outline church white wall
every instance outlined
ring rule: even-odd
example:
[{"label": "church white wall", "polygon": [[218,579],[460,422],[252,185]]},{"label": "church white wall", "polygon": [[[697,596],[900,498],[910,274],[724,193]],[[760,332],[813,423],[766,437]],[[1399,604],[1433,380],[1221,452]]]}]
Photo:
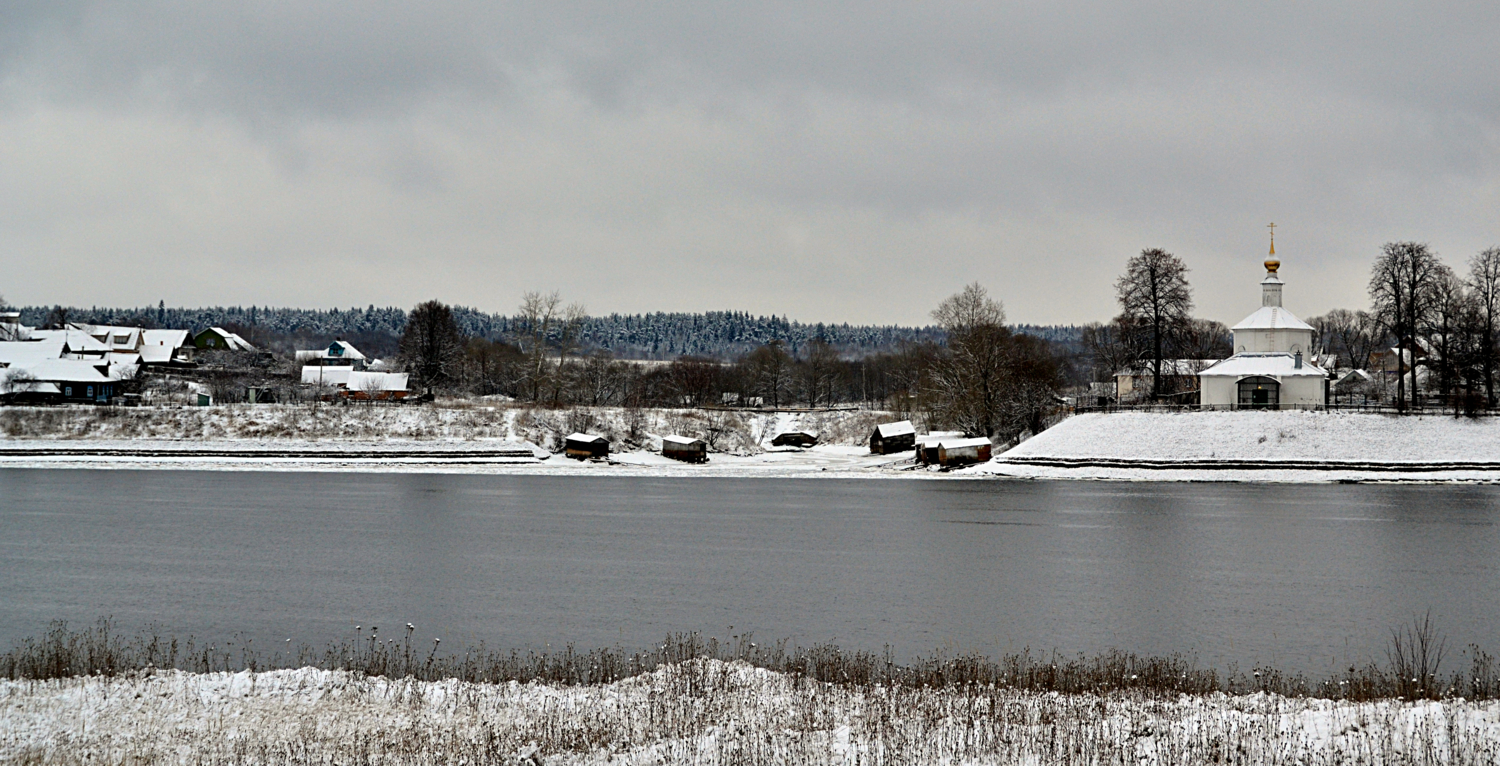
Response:
[{"label": "church white wall", "polygon": [[1286,378],[1281,380],[1281,402],[1283,407],[1299,405],[1303,406],[1324,404],[1323,378],[1314,376],[1299,376]]},{"label": "church white wall", "polygon": [[1286,329],[1234,331],[1234,345],[1236,353],[1268,353],[1275,352],[1294,353],[1300,351],[1308,355],[1312,334],[1309,330]]},{"label": "church white wall", "polygon": [[1237,382],[1234,378],[1226,376],[1204,376],[1200,379],[1200,403],[1205,406],[1212,406],[1220,408],[1227,408],[1236,402],[1237,396]]}]

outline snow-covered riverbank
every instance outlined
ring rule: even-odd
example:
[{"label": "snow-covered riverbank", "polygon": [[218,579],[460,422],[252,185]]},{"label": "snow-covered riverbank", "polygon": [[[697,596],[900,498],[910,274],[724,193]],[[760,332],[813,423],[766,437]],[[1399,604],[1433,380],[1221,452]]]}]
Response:
[{"label": "snow-covered riverbank", "polygon": [[806,764],[1363,763],[1484,764],[1500,760],[1500,703],[1463,701],[1354,703],[1261,694],[1159,697],[1128,691],[1100,695],[1026,692],[992,687],[921,689],[835,686],[719,660],[694,660],[607,685],[495,684],[384,679],[316,669],[203,674],[173,671],[135,677],[0,682],[0,760],[41,763],[230,763],[713,764],[746,763]]},{"label": "snow-covered riverbank", "polygon": [[1238,411],[1166,413],[1131,412],[1087,414],[1070,418],[1003,454],[995,463],[976,469],[982,472],[1013,477],[1148,480],[1291,482],[1369,481],[1500,481],[1500,418],[1456,419],[1449,417],[1403,417],[1359,413]]},{"label": "snow-covered riverbank", "polygon": [[[801,477],[850,476],[869,477],[940,476],[914,467],[911,453],[887,456],[871,455],[865,443],[874,424],[895,419],[888,413],[866,411],[770,412],[595,408],[552,410],[474,403],[429,407],[234,405],[206,408],[13,408],[0,411],[0,466],[145,469],[355,471],[625,476]],[[610,460],[581,462],[558,456],[564,435],[574,431],[600,433],[612,443]],[[708,464],[690,465],[660,455],[661,437],[672,433],[707,439],[713,447]],[[772,438],[787,429],[818,433],[821,444],[809,449],[771,446]]]}]

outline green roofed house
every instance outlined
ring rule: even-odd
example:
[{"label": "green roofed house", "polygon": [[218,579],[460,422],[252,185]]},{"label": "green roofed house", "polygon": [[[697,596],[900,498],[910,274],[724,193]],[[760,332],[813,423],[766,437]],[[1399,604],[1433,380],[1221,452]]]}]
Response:
[{"label": "green roofed house", "polygon": [[249,351],[256,351],[255,347],[236,334],[219,327],[211,327],[195,335],[193,339],[194,348],[208,350]]}]

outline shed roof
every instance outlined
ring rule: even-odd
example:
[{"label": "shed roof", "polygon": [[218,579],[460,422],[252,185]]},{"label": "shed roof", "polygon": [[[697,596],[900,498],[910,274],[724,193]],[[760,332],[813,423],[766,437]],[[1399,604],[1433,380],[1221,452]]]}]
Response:
[{"label": "shed roof", "polygon": [[941,439],[938,443],[938,448],[947,450],[985,446],[993,446],[989,439],[980,437],[980,438]]},{"label": "shed roof", "polygon": [[565,437],[565,441],[587,443],[606,442],[607,440],[601,436],[576,432]]},{"label": "shed roof", "polygon": [[42,340],[30,341],[16,341],[0,342],[0,365],[23,365],[47,359],[61,359],[64,342],[61,336]]},{"label": "shed roof", "polygon": [[669,443],[681,446],[689,446],[697,444],[707,445],[703,440],[691,437],[678,435],[667,435],[662,437],[664,445]]},{"label": "shed roof", "polygon": [[909,421],[902,420],[897,422],[881,424],[876,426],[876,433],[883,438],[910,434],[915,435],[915,426]]},{"label": "shed roof", "polygon": [[1293,355],[1285,353],[1241,353],[1222,361],[1199,373],[1200,376],[1229,377],[1241,377],[1259,375],[1274,377],[1327,377],[1327,371],[1304,360],[1302,367],[1298,369]]}]

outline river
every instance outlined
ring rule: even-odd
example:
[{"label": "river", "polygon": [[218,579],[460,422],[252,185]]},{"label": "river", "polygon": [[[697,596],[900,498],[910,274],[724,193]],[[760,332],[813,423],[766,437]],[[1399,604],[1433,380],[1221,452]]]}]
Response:
[{"label": "river", "polygon": [[265,472],[0,469],[0,646],[39,634],[56,618],[82,625],[107,615],[128,632],[152,623],[181,636],[315,644],[354,635],[353,627],[417,625],[418,641],[441,636],[446,647],[645,646],[671,632],[695,631],[722,637],[752,630],[760,641],[825,642],[911,657],[938,650],[998,653],[1022,649],[1091,653],[1113,648],[1143,653],[1195,652],[1201,664],[1244,669],[1260,664],[1320,674],[1353,662],[1383,658],[1390,629],[1429,611],[1448,638],[1452,658],[1469,642],[1500,651],[1500,486],[1178,484],[1069,482],[577,477]]}]

